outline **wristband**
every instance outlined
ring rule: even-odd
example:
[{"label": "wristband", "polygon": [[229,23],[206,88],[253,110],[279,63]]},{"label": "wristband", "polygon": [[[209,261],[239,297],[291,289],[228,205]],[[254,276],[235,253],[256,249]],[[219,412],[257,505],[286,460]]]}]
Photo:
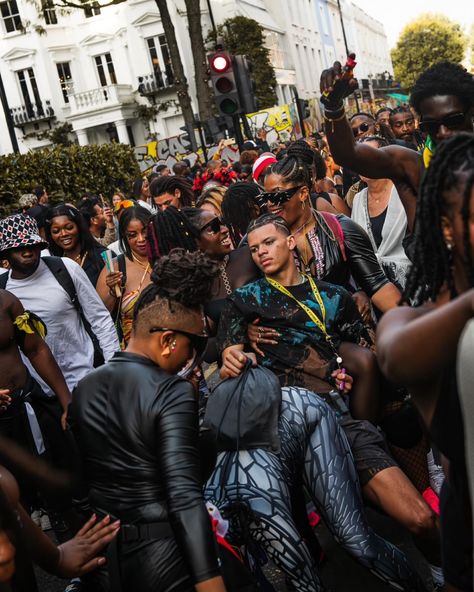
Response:
[{"label": "wristband", "polygon": [[331,133],[334,133],[334,122],[336,121],[340,121],[346,118],[346,114],[343,110],[342,113],[339,117],[329,117],[331,118],[326,117],[326,113],[324,113],[323,117],[326,122],[331,123]]}]

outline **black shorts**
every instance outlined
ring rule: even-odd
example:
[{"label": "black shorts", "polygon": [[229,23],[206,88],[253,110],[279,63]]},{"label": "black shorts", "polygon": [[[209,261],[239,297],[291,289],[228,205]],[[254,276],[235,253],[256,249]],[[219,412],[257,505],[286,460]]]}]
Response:
[{"label": "black shorts", "polygon": [[473,538],[471,512],[468,501],[463,503],[462,498],[449,484],[446,478],[441,491],[440,503],[441,545],[443,570],[446,582],[464,592],[473,592]]},{"label": "black shorts", "polygon": [[363,420],[357,420],[350,418],[343,418],[340,422],[348,440],[353,456],[360,483],[362,487],[368,483],[375,475],[385,469],[398,466],[394,459],[389,454],[383,434],[370,422]]}]

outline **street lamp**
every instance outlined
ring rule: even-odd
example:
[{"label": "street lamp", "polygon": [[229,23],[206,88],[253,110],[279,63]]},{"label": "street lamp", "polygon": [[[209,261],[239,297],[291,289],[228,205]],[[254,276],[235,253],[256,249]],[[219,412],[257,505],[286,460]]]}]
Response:
[{"label": "street lamp", "polygon": [[10,110],[4,86],[2,77],[0,72],[0,98],[2,105],[6,121],[11,143],[13,151],[16,153],[20,153],[18,142],[16,135]]}]

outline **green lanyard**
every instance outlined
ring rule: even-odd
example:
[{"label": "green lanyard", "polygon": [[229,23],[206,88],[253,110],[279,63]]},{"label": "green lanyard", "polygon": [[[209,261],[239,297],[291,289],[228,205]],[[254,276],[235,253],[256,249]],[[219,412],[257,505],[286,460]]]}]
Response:
[{"label": "green lanyard", "polygon": [[313,278],[304,274],[302,274],[309,282],[314,297],[321,310],[322,320],[318,317],[316,313],[305,304],[297,299],[291,292],[277,281],[269,277],[265,277],[269,284],[296,302],[297,304],[308,316],[323,333],[327,342],[328,342],[336,356],[336,361],[338,365],[342,364],[342,359],[338,353],[332,342],[332,337],[328,334],[325,323],[326,313],[325,307],[319,291]]}]

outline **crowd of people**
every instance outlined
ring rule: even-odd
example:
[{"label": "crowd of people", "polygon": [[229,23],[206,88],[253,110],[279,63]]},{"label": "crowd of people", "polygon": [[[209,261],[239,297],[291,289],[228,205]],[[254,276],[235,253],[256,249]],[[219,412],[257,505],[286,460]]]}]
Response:
[{"label": "crowd of people", "polygon": [[[171,168],[158,164],[124,193],[112,189],[107,196],[84,193],[65,203],[50,204],[46,187],[38,187],[21,197],[18,212],[0,220],[0,463],[0,559],[0,590],[37,591],[33,563],[70,580],[66,592],[175,591],[272,590],[261,567],[269,558],[285,575],[288,589],[311,592],[327,590],[319,574],[323,554],[314,525],[320,519],[351,557],[395,590],[466,592],[473,591],[473,546],[469,464],[473,453],[472,388],[474,253],[474,79],[459,65],[442,61],[424,72],[413,87],[409,106],[347,115],[344,103],[356,82],[337,62],[320,77],[325,129],[311,137],[268,146],[264,136],[244,142],[237,163],[222,160],[223,141],[210,161],[192,166],[185,158]],[[364,504],[375,506],[409,532],[425,559],[431,580],[416,572],[402,550],[376,533],[368,522]],[[52,528],[57,545],[41,531]]]}]

